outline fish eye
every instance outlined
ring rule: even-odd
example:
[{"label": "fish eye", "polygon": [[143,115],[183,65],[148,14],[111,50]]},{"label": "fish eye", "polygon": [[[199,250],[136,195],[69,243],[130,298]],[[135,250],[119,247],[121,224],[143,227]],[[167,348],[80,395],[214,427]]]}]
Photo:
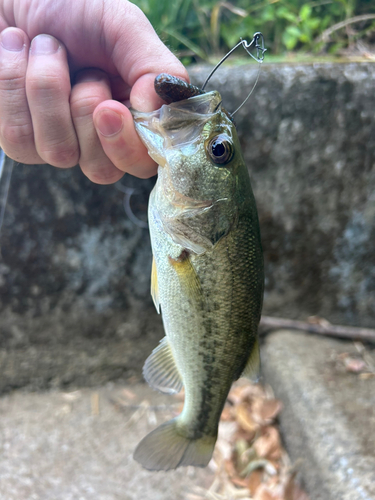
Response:
[{"label": "fish eye", "polygon": [[210,141],[208,145],[208,153],[210,157],[215,164],[223,165],[228,163],[232,159],[234,152],[232,143],[227,135],[221,133],[220,135],[213,137]]}]

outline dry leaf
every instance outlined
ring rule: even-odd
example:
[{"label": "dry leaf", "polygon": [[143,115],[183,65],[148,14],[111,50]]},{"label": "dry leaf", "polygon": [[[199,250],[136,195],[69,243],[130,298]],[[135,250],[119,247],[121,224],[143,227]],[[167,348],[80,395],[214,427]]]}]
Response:
[{"label": "dry leaf", "polygon": [[[210,489],[202,493],[202,498],[214,500],[240,499],[249,500],[308,500],[306,493],[294,482],[294,475],[290,471],[290,460],[281,445],[279,433],[276,427],[271,424],[281,410],[281,402],[275,398],[271,386],[264,387],[259,384],[250,384],[243,380],[238,382],[230,392],[228,399],[229,403],[225,406],[219,428],[219,435],[213,459],[210,463],[215,473],[215,479]],[[189,500],[197,500],[202,492],[191,492],[196,496],[191,496]],[[255,441],[250,448],[249,444],[255,437]],[[342,357],[341,366],[346,358]]]},{"label": "dry leaf", "polygon": [[280,458],[282,453],[281,446],[280,437],[278,432],[276,428],[272,426],[267,426],[269,427],[264,428],[262,435],[255,441],[254,446],[258,456],[262,458],[274,459],[276,460]]},{"label": "dry leaf", "polygon": [[343,353],[341,353],[337,355],[337,357],[339,360],[343,360],[349,356],[349,353],[345,352]]},{"label": "dry leaf", "polygon": [[224,407],[224,408],[221,415],[221,421],[229,421],[233,419],[232,410],[232,409],[227,403]]},{"label": "dry leaf", "polygon": [[261,484],[264,473],[262,469],[257,469],[252,472],[247,479],[247,486],[249,490],[251,495],[253,496],[258,488]]},{"label": "dry leaf", "polygon": [[226,460],[225,463],[225,469],[227,473],[233,484],[240,487],[247,487],[247,481],[239,476],[235,467],[234,463],[230,460]]},{"label": "dry leaf", "polygon": [[276,399],[271,399],[273,400],[268,400],[264,401],[260,411],[261,418],[266,422],[269,423],[276,418],[276,417],[280,412],[282,408],[282,402]]},{"label": "dry leaf", "polygon": [[232,481],[234,485],[242,488],[247,488],[248,486],[248,482],[244,479],[237,476],[232,478]]},{"label": "dry leaf", "polygon": [[316,324],[320,326],[328,328],[331,324],[329,321],[324,318],[317,316],[310,316],[307,318],[307,322],[311,324]]},{"label": "dry leaf", "polygon": [[78,390],[71,392],[62,394],[63,399],[67,400],[68,401],[75,401],[79,399],[82,395],[81,391],[79,390]]},{"label": "dry leaf", "polygon": [[256,423],[255,423],[251,416],[251,414],[249,410],[249,407],[243,403],[240,403],[236,408],[236,417],[238,422],[242,429],[252,434],[254,434],[259,427],[260,426]]},{"label": "dry leaf", "polygon": [[122,394],[128,399],[133,400],[137,398],[136,394],[132,391],[130,389],[124,388],[122,390]]},{"label": "dry leaf", "polygon": [[257,397],[264,398],[264,391],[262,387],[258,384],[250,384],[246,381],[240,385],[234,387],[231,391],[228,398],[233,404],[237,405],[244,401],[250,401]]},{"label": "dry leaf", "polygon": [[270,488],[266,485],[265,484],[261,484],[256,491],[254,496],[254,500],[284,500],[283,497],[278,494],[278,491],[274,491],[276,490]]},{"label": "dry leaf", "polygon": [[344,359],[344,364],[347,371],[355,373],[359,373],[366,369],[366,364],[364,360],[362,359],[348,357]]},{"label": "dry leaf", "polygon": [[290,482],[285,492],[285,500],[309,500],[309,498],[307,494],[294,482],[294,477]]}]

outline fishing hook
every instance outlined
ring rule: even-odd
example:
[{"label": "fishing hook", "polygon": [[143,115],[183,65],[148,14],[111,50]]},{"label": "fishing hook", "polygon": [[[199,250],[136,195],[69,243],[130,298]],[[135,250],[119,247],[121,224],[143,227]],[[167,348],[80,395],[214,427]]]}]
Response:
[{"label": "fishing hook", "polygon": [[[259,63],[258,72],[255,82],[250,92],[246,98],[242,103],[231,115],[232,116],[245,104],[251,95],[254,90],[259,78],[260,72],[260,66],[264,59],[264,55],[267,49],[265,48],[264,41],[264,35],[260,32],[256,32],[253,37],[250,43],[249,43],[241,38],[240,42],[233,47],[219,62],[213,69],[208,76],[205,81],[201,89],[204,90],[208,82],[216,71],[229,56],[241,45],[245,50],[253,59]],[[256,56],[251,52],[251,48],[256,48]]]}]

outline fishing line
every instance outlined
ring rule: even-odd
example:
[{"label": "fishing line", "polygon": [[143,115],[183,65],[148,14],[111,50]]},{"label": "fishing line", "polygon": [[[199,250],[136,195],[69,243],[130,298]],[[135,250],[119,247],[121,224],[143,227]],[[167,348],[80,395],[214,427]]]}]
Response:
[{"label": "fishing line", "polygon": [[[264,59],[264,55],[267,49],[265,48],[264,41],[264,35],[260,32],[256,32],[253,37],[250,43],[245,40],[241,39],[239,43],[234,46],[219,62],[213,69],[208,76],[205,81],[201,89],[204,90],[208,82],[216,71],[231,54],[241,45],[245,50],[253,59],[259,63],[257,75],[255,82],[250,92],[246,98],[242,103],[231,115],[232,116],[245,104],[253,92],[258,82],[260,71],[261,65]],[[256,56],[251,51],[251,49],[256,49]]]},{"label": "fishing line", "polygon": [[124,185],[120,183],[116,183],[115,188],[123,193],[124,193],[123,205],[125,212],[128,217],[133,223],[139,227],[144,228],[148,228],[148,223],[143,221],[136,217],[131,208],[130,200],[133,194],[137,193],[137,189]]},{"label": "fishing line", "polygon": [[14,161],[5,154],[3,150],[0,150],[0,237],[1,235],[1,231],[4,218],[10,184],[14,162]]}]

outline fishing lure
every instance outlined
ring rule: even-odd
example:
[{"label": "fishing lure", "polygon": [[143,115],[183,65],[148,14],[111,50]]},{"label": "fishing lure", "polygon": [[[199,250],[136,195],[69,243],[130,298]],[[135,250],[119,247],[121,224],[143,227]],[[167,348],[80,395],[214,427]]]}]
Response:
[{"label": "fishing lure", "polygon": [[[245,50],[253,59],[259,63],[257,76],[254,84],[250,92],[240,106],[234,112],[229,113],[232,118],[246,102],[247,102],[254,90],[259,79],[261,64],[263,61],[266,50],[264,43],[264,38],[262,32],[256,32],[253,37],[250,43],[241,39],[239,43],[234,46],[216,65],[208,75],[201,89],[191,84],[184,82],[176,77],[168,74],[162,73],[156,77],[154,86],[157,94],[168,104],[206,93],[205,88],[214,74],[218,69],[230,56],[239,46],[242,46]],[[255,55],[250,51],[255,48]]]}]

